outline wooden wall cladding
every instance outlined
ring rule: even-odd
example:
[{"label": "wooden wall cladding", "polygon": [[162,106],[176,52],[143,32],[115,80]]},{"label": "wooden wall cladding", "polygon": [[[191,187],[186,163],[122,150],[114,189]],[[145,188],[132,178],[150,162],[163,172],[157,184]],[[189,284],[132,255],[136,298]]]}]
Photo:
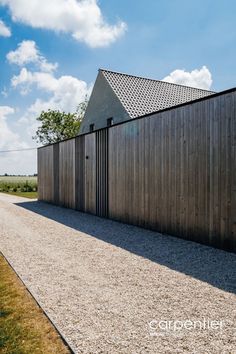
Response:
[{"label": "wooden wall cladding", "polygon": [[80,211],[85,211],[85,136],[79,136],[75,138],[75,208]]},{"label": "wooden wall cladding", "polygon": [[60,146],[59,148],[59,143],[57,143],[53,145],[53,183],[54,181],[53,200],[54,204],[59,204],[59,186],[60,188],[59,181],[59,152]]},{"label": "wooden wall cladding", "polygon": [[96,215],[103,217],[108,217],[108,212],[109,214],[108,207],[108,133],[109,133],[108,129],[104,129],[96,132]]},{"label": "wooden wall cladding", "polygon": [[59,204],[66,207],[71,208],[75,208],[75,139],[71,139],[60,143],[59,146]]},{"label": "wooden wall cladding", "polygon": [[96,214],[96,133],[91,133],[93,134],[85,135],[85,212]]},{"label": "wooden wall cladding", "polygon": [[53,149],[53,145],[49,146],[47,146],[38,150],[38,199],[44,201],[50,202],[54,202],[54,177],[53,170],[54,166]]},{"label": "wooden wall cladding", "polygon": [[236,252],[236,92],[233,91],[138,119],[59,143],[59,147],[48,146],[39,149],[38,160],[39,172],[39,199],[57,203],[57,188],[60,204],[72,208],[140,226]]},{"label": "wooden wall cladding", "polygon": [[236,133],[236,97],[235,92],[184,106],[120,125],[112,127],[109,132],[109,214],[111,218],[121,221],[149,228],[199,242],[230,250],[236,250],[236,212],[236,161],[235,157]]}]

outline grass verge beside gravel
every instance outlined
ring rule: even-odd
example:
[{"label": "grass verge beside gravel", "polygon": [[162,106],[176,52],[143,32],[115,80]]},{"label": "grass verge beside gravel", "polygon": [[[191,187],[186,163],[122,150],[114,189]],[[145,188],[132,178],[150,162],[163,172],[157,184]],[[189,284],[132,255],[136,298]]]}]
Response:
[{"label": "grass verge beside gravel", "polygon": [[17,192],[10,191],[8,192],[0,192],[3,193],[8,194],[16,196],[23,197],[31,199],[37,199],[38,195],[38,193],[36,192],[19,192],[21,191]]},{"label": "grass verge beside gravel", "polygon": [[1,254],[0,255],[0,350],[1,354],[54,354],[52,353],[59,354],[70,353],[69,351],[52,325],[34,300]]}]

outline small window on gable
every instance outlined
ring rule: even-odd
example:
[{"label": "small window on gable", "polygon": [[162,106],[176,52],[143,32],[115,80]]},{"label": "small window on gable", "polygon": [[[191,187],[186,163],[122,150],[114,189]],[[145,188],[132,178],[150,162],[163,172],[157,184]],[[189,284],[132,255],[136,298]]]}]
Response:
[{"label": "small window on gable", "polygon": [[94,130],[94,124],[90,124],[90,132],[93,132]]},{"label": "small window on gable", "polygon": [[109,127],[113,125],[113,118],[111,117],[107,119],[107,126]]}]

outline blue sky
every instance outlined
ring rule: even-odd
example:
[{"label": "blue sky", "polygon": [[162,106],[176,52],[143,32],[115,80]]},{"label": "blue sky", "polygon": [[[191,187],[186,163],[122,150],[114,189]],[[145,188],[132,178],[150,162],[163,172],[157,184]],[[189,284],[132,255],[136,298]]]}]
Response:
[{"label": "blue sky", "polygon": [[[81,2],[74,0],[0,0],[0,78],[0,150],[7,150],[13,148],[26,148],[37,145],[31,138],[37,126],[36,118],[41,109],[58,108],[73,112],[78,102],[83,100],[85,94],[90,93],[97,74],[97,70],[101,67],[137,75],[170,81],[220,91],[235,86],[236,78],[235,62],[236,46],[236,29],[235,22],[236,2],[232,0],[223,1],[215,0],[194,1],[178,0],[115,1],[101,0],[85,0]],[[0,173],[36,173],[36,163],[35,152],[0,154]]]}]

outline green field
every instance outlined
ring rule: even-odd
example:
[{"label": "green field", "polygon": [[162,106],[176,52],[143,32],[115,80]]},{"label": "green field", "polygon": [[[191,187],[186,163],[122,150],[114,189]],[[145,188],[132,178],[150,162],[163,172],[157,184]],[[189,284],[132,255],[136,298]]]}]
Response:
[{"label": "green field", "polygon": [[37,198],[37,177],[31,176],[0,176],[0,192],[11,194],[24,197],[33,198]]},{"label": "green field", "polygon": [[20,183],[28,181],[31,183],[36,183],[37,185],[37,177],[31,176],[0,176],[0,184],[3,183]]}]

